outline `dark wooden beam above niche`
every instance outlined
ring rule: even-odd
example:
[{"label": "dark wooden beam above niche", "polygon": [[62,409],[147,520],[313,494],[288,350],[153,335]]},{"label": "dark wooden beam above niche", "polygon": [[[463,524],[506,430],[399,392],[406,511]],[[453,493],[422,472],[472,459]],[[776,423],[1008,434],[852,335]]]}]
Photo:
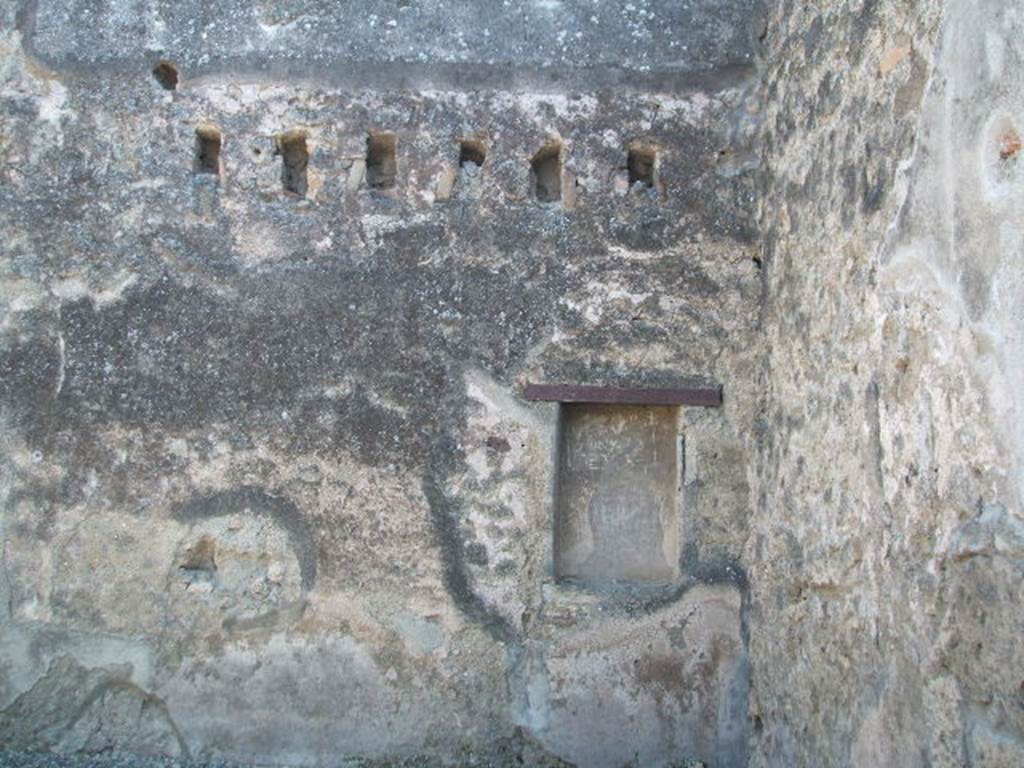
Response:
[{"label": "dark wooden beam above niche", "polygon": [[569,403],[589,403],[608,404],[718,407],[722,404],[722,387],[688,388],[630,388],[558,384],[549,384],[527,383],[523,394],[527,400]]}]

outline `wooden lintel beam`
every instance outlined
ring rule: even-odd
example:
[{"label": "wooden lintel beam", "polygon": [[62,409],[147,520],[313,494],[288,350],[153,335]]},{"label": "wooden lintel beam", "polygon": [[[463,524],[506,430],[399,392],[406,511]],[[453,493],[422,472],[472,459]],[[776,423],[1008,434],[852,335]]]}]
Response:
[{"label": "wooden lintel beam", "polygon": [[627,405],[650,405],[717,407],[722,405],[722,388],[630,388],[572,385],[527,383],[523,394],[527,400],[572,403],[614,404]]}]

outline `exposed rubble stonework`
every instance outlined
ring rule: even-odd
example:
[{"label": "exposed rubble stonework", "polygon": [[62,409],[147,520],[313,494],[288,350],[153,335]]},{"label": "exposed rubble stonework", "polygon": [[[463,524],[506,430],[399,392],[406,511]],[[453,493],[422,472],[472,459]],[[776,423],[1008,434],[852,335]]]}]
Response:
[{"label": "exposed rubble stonework", "polygon": [[1024,523],[1020,515],[1024,454],[1019,412],[1024,394],[1020,351],[1024,293],[1019,275],[1024,248],[1024,163],[1013,148],[1024,121],[1024,5],[1003,0],[949,0],[907,3],[863,2],[826,11],[801,2],[782,2],[772,15],[764,75],[764,184],[758,196],[765,255],[764,374],[750,535],[743,559],[749,575],[754,765],[915,766],[1024,766],[1024,601],[1019,590],[1024,569]]},{"label": "exposed rubble stonework", "polygon": [[[0,17],[0,749],[298,766],[361,764],[598,766],[1016,766],[1024,764],[1024,525],[1020,510],[1024,434],[1016,419],[1024,378],[1017,354],[1024,297],[1015,262],[1024,250],[1024,6],[1007,0],[817,3],[776,0],[449,2],[6,0]],[[543,401],[527,396],[528,384],[585,386],[601,392],[716,392],[701,405]]]}]

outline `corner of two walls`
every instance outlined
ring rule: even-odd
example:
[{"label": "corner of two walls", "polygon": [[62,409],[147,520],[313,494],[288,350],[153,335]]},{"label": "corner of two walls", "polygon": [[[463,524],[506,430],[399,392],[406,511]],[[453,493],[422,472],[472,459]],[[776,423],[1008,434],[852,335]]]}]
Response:
[{"label": "corner of two walls", "polygon": [[868,1],[824,11],[811,4],[782,3],[769,25],[762,222],[766,278],[763,424],[753,489],[755,506],[746,556],[751,570],[750,636],[753,672],[753,765],[1024,765],[1024,719],[1019,581],[1024,568],[1024,525],[1018,513],[1022,438],[1014,418],[1024,387],[1024,368],[1016,356],[1024,291],[1015,266],[1023,244],[1024,161],[1020,156],[1024,92],[1017,77],[1024,59],[1024,13],[1011,2],[954,0],[890,4]]}]

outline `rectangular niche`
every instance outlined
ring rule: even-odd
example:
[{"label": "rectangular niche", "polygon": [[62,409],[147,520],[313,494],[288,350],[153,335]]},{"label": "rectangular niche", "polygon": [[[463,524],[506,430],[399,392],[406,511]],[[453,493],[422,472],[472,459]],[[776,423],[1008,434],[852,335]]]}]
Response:
[{"label": "rectangular niche", "polygon": [[220,175],[220,158],[222,143],[222,136],[219,130],[211,126],[200,126],[196,131],[196,137],[193,169],[195,173],[202,174]]},{"label": "rectangular niche", "polygon": [[548,143],[537,152],[531,160],[531,179],[535,198],[541,202],[547,203],[560,201],[562,197],[562,160],[563,146],[560,142],[554,141]]},{"label": "rectangular niche", "polygon": [[395,188],[397,176],[397,137],[390,133],[376,133],[370,135],[367,140],[366,169],[366,180],[369,188],[379,190],[387,190]]},{"label": "rectangular niche", "polygon": [[276,139],[276,153],[280,155],[282,159],[281,177],[282,187],[286,192],[300,196],[305,196],[308,188],[308,178],[309,150],[307,140],[307,134],[304,130],[294,129],[279,135]]},{"label": "rectangular niche", "polygon": [[556,577],[590,583],[668,584],[678,579],[681,544],[680,492],[679,407],[670,405],[635,405],[563,402],[560,408],[560,427],[554,546]]}]

